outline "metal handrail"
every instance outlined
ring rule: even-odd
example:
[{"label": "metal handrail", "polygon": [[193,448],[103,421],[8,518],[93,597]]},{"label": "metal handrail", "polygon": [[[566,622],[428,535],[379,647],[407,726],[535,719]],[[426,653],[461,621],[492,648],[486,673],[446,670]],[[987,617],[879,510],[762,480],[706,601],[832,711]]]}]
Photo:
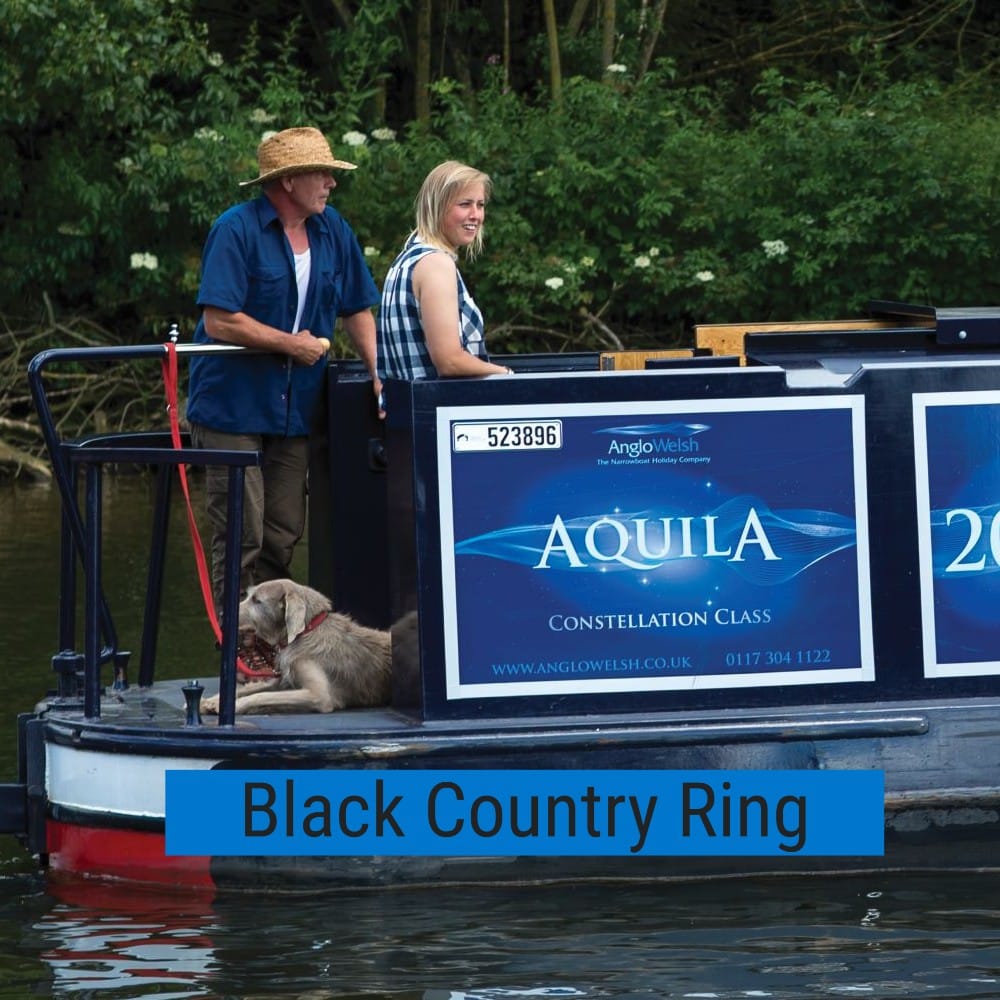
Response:
[{"label": "metal handrail", "polygon": [[[159,616],[171,475],[174,465],[220,465],[229,467],[225,576],[220,672],[219,726],[233,726],[235,719],[236,656],[244,476],[246,467],[262,463],[259,451],[230,451],[184,448],[178,451],[167,433],[94,435],[74,441],[63,441],[58,434],[45,389],[44,372],[48,366],[60,363],[154,359],[162,362],[168,347],[161,345],[51,349],[37,354],[28,365],[29,386],[62,501],[62,542],[60,594],[60,650],[53,658],[53,669],[61,674],[59,696],[68,695],[67,674],[75,673],[82,656],[75,650],[76,563],[78,558],[84,569],[84,651],[83,656],[84,714],[88,719],[100,717],[101,664],[115,663],[115,686],[125,686],[124,665],[130,654],[119,649],[118,637],[102,584],[101,559],[101,477],[103,465],[127,462],[156,466],[158,475],[140,666],[140,685],[152,684]],[[181,354],[261,353],[233,345],[176,345],[174,350]],[[85,505],[82,511],[78,495],[79,471],[85,475]]]}]

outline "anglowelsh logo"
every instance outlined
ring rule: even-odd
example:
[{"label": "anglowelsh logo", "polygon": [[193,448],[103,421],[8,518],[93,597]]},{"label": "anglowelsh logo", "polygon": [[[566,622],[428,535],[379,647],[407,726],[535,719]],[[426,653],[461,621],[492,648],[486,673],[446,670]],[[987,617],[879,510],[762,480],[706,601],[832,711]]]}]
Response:
[{"label": "anglowelsh logo", "polygon": [[631,458],[637,458],[643,455],[688,453],[697,452],[701,449],[695,436],[711,428],[709,424],[675,422],[662,424],[624,425],[598,429],[592,433],[613,436],[607,450],[607,455],[625,455]]}]

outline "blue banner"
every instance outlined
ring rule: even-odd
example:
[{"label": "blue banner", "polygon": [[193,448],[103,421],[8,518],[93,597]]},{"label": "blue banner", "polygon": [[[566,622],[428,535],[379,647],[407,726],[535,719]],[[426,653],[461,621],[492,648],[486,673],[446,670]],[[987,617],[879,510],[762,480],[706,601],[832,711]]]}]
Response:
[{"label": "blue banner", "polygon": [[876,771],[646,771],[642,770],[408,771],[244,771],[167,771],[166,776],[166,851],[167,855],[458,856],[874,856],[884,852],[883,772]]},{"label": "blue banner", "polygon": [[863,401],[861,396],[645,402],[610,404],[442,408],[437,411],[447,698],[848,682],[873,679]]}]

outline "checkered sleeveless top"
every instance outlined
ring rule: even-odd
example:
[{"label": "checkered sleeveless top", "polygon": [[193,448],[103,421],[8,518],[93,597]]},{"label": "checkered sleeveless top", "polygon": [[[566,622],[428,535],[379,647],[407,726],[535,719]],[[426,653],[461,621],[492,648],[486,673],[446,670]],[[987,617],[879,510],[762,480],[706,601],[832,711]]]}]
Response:
[{"label": "checkered sleeveless top", "polygon": [[[380,379],[393,378],[409,380],[438,377],[428,352],[420,320],[419,307],[413,290],[412,271],[417,262],[429,253],[446,252],[421,241],[413,234],[386,274],[377,321],[377,372]],[[484,321],[481,313],[468,291],[460,272],[457,271],[458,311],[456,333],[464,349],[475,356],[488,361],[484,337]]]}]

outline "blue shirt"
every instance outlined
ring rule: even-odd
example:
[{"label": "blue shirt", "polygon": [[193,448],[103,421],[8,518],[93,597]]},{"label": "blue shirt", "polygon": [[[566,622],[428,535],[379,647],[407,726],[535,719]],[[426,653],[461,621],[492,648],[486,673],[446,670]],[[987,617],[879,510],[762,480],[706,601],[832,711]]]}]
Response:
[{"label": "blue shirt", "polygon": [[[445,251],[422,242],[414,234],[407,242],[386,275],[377,322],[377,373],[380,379],[393,378],[408,380],[423,378],[437,378],[438,374],[431,360],[421,322],[419,305],[414,294],[412,272],[417,262],[430,253]],[[455,332],[463,348],[471,354],[484,360],[488,360],[484,337],[484,324],[482,314],[468,291],[460,273],[456,269],[458,298]]]},{"label": "blue shirt", "polygon": [[[310,433],[322,394],[326,364],[297,365],[284,355],[195,356],[191,360],[187,419],[222,432],[299,436]],[[260,322],[289,332],[294,324],[298,301],[293,255],[274,207],[265,195],[226,210],[213,224],[203,249],[201,279],[197,302],[200,307],[210,306],[231,312],[244,312]],[[300,328],[317,337],[331,338],[337,317],[367,309],[378,303],[378,292],[354,234],[347,222],[329,205],[323,213],[306,219],[311,261],[309,283]],[[195,343],[215,343],[206,333],[202,317],[194,333]]]}]

